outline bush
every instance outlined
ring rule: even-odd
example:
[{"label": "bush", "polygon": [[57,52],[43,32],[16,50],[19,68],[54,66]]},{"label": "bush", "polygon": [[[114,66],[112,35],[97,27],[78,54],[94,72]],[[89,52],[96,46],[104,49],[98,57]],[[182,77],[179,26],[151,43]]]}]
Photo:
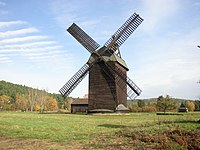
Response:
[{"label": "bush", "polygon": [[132,112],[141,112],[142,111],[141,107],[140,109],[136,103],[132,103],[128,105],[128,107],[131,113]]},{"label": "bush", "polygon": [[152,106],[148,106],[148,105],[144,107],[144,112],[156,112],[158,110],[154,107]]}]

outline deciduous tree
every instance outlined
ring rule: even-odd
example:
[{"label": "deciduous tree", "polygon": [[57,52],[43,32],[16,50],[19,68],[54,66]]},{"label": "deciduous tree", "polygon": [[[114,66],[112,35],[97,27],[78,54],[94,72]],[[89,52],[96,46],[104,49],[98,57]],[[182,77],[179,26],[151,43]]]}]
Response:
[{"label": "deciduous tree", "polygon": [[36,89],[31,88],[29,89],[28,90],[28,104],[31,112],[32,110],[33,112],[34,107],[36,104],[38,90]]},{"label": "deciduous tree", "polygon": [[139,112],[139,108],[137,104],[138,103],[132,103],[128,105],[129,110],[132,112]]},{"label": "deciduous tree", "polygon": [[48,111],[54,111],[58,109],[57,103],[56,99],[54,99],[50,97],[48,97],[46,107]]},{"label": "deciduous tree", "polygon": [[11,97],[6,95],[1,95],[0,98],[0,110],[11,110],[12,105],[11,102]]},{"label": "deciduous tree", "polygon": [[143,100],[138,100],[137,102],[138,108],[139,106],[142,110],[142,112],[145,106],[145,101]]},{"label": "deciduous tree", "polygon": [[64,101],[63,108],[70,112],[71,110],[71,103],[73,102],[73,98],[71,97],[69,97]]},{"label": "deciduous tree", "polygon": [[186,107],[187,107],[189,111],[194,111],[195,109],[195,103],[192,101],[186,101]]},{"label": "deciduous tree", "polygon": [[47,96],[47,92],[45,90],[41,90],[38,95],[38,99],[40,107],[40,112],[43,112],[45,109],[46,102]]},{"label": "deciduous tree", "polygon": [[200,109],[200,100],[196,100],[195,103],[195,111],[199,111]]},{"label": "deciduous tree", "polygon": [[22,94],[18,94],[17,92],[16,97],[16,103],[15,101],[16,108],[17,110],[26,111],[28,110],[28,104],[27,106],[28,102],[27,104],[27,99],[26,95]]},{"label": "deciduous tree", "polygon": [[157,105],[156,105],[159,111],[163,111],[164,113],[168,110],[172,110],[176,108],[177,106],[177,105],[173,98],[172,98],[168,95],[165,96],[167,97],[159,96],[157,100]]},{"label": "deciduous tree", "polygon": [[148,105],[145,105],[144,110],[146,112],[156,112],[157,110],[156,105],[156,101],[151,101],[146,104]]},{"label": "deciduous tree", "polygon": [[40,105],[36,104],[35,107],[35,111],[40,111]]}]

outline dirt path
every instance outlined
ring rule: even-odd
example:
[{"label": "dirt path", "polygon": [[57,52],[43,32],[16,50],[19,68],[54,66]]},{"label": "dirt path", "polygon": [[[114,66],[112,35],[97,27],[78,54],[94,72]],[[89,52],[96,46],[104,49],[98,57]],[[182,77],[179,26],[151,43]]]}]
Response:
[{"label": "dirt path", "polygon": [[45,140],[31,139],[22,139],[8,138],[0,137],[0,150],[37,150],[59,150],[80,149],[82,148],[82,144],[77,141],[73,141],[73,144],[69,142],[71,142],[72,141],[62,142],[49,142]]}]

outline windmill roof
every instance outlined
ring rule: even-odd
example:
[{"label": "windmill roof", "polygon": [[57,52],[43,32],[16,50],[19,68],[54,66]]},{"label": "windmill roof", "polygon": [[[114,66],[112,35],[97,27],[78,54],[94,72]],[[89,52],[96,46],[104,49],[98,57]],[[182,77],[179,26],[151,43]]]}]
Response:
[{"label": "windmill roof", "polygon": [[[127,70],[129,70],[127,65],[125,61],[120,57],[116,54],[114,53],[110,56],[102,55],[103,58],[107,61],[113,61],[117,62],[123,67]],[[88,62],[90,63],[94,61],[95,59],[95,55],[92,54],[89,59]],[[97,51],[99,52],[97,53],[101,53],[102,49],[103,51],[105,47],[103,47]]]},{"label": "windmill roof", "polygon": [[128,70],[128,67],[124,60],[118,56],[114,53],[111,57],[110,59],[116,60],[116,61]]},{"label": "windmill roof", "polygon": [[88,99],[84,98],[76,98],[78,99],[74,99],[74,102],[73,100],[72,105],[81,105],[88,104]]},{"label": "windmill roof", "polygon": [[124,60],[118,56],[114,53],[109,57],[107,56],[102,56],[107,60],[112,61],[116,61],[117,62],[124,67],[124,68],[128,70],[128,67]]}]

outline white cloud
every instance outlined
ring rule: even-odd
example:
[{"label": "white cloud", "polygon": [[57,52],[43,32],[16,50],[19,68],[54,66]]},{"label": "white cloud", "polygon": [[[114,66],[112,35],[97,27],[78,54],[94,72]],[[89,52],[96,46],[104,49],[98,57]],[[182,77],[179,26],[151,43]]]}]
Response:
[{"label": "white cloud", "polygon": [[6,55],[0,54],[0,63],[5,63],[12,62],[10,58]]},{"label": "white cloud", "polygon": [[59,51],[46,51],[44,52],[37,52],[39,53],[32,52],[28,52],[23,54],[26,56],[37,56],[35,57],[39,56],[43,56],[44,55],[45,56],[52,55],[52,56],[56,54],[57,56],[57,54],[61,54],[61,52]]},{"label": "white cloud", "polygon": [[24,21],[18,20],[19,21],[0,22],[0,27],[4,29],[3,30],[0,34],[0,56],[1,64],[11,62],[16,62],[19,58],[21,62],[27,62],[31,63],[36,62],[51,62],[53,61],[57,63],[62,62],[60,66],[62,67],[62,64],[65,64],[62,57],[65,57],[66,53],[66,50],[64,54],[63,46],[62,45],[58,45],[58,42],[53,40],[49,40],[49,36],[43,35],[41,35],[37,28],[33,27],[28,27],[31,25],[30,24]]},{"label": "white cloud", "polygon": [[64,47],[60,45],[55,45],[53,46],[40,47],[36,48],[26,48],[19,50],[22,52],[35,52],[48,51],[56,50],[60,50]]},{"label": "white cloud", "polygon": [[29,53],[23,53],[22,56],[23,56],[27,59],[31,60],[39,62],[37,61],[46,61],[54,59],[59,59],[58,57],[62,56],[63,54],[59,51],[49,51],[51,52],[47,51],[49,52],[43,52],[33,53],[35,52],[31,53],[27,52]]},{"label": "white cloud", "polygon": [[31,28],[27,28],[23,29],[10,31],[0,32],[0,38],[6,38],[12,36],[22,35],[25,34],[38,32],[38,30],[36,28],[32,27]]},{"label": "white cloud", "polygon": [[2,60],[5,61],[3,60],[8,60],[10,58],[6,57],[0,57],[1,62]]},{"label": "white cloud", "polygon": [[0,44],[8,44],[22,42],[30,41],[35,40],[41,40],[46,39],[49,37],[47,36],[43,36],[37,35],[39,36],[27,36],[23,37],[15,38],[4,39],[0,41]]},{"label": "white cloud", "polygon": [[32,47],[36,48],[34,47],[40,47],[48,45],[58,44],[57,43],[56,41],[39,41],[37,42],[30,42],[23,44],[15,44],[7,45],[3,45],[0,47],[0,51],[3,49],[8,49],[23,48],[32,48],[30,47],[34,48]]},{"label": "white cloud", "polygon": [[10,21],[4,22],[0,22],[0,28],[3,28],[8,27],[14,25],[18,25],[27,24],[27,22],[19,20],[15,21]]},{"label": "white cloud", "polygon": [[63,46],[61,46],[57,45],[59,46],[55,45],[53,46],[39,47],[27,47],[16,49],[1,49],[0,52],[1,53],[16,52],[22,52],[20,53],[25,52],[35,52],[48,51],[55,50],[59,50],[63,48]]},{"label": "white cloud", "polygon": [[9,63],[14,62],[8,58],[9,59],[1,60],[0,59],[0,63]]},{"label": "white cloud", "polygon": [[52,57],[54,56],[30,56],[27,58],[35,61],[47,60],[51,58]]},{"label": "white cloud", "polygon": [[0,57],[4,57],[6,55],[4,54],[0,54]]}]

